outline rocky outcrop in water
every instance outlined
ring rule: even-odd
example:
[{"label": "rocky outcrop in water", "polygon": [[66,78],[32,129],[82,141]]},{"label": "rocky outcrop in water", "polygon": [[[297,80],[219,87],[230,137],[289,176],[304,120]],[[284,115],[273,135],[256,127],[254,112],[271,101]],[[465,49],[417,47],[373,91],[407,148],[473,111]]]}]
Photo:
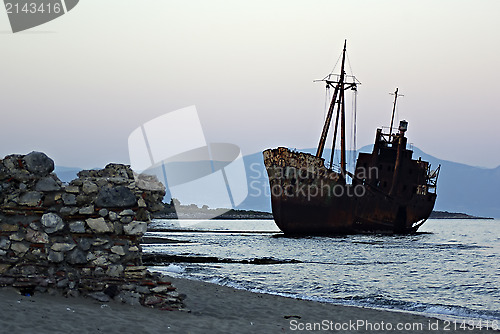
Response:
[{"label": "rocky outcrop in water", "polygon": [[32,152],[26,155],[9,155],[0,161],[0,286],[14,286],[27,295],[37,291],[60,291],[69,296],[86,295],[104,302],[113,298],[129,304],[138,304],[165,309],[182,308],[182,298],[164,276],[150,273],[142,264],[141,240],[147,229],[152,213],[163,208],[162,200],[165,193],[165,187],[154,177],[135,174],[127,165],[109,164],[102,170],[85,170],[78,173],[78,177],[66,185],[53,172],[55,162],[42,152]]}]

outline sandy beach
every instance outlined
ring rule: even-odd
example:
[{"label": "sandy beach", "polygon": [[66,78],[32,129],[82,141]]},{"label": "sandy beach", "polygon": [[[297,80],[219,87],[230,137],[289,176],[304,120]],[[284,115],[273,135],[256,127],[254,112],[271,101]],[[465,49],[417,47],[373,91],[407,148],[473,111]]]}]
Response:
[{"label": "sandy beach", "polygon": [[12,288],[0,288],[0,333],[122,333],[278,333],[307,332],[368,333],[485,333],[494,331],[483,329],[460,328],[461,323],[449,323],[421,316],[404,313],[341,306],[249,292],[202,282],[171,278],[179,293],[187,294],[185,302],[191,312],[173,311],[162,311],[141,306],[129,306],[115,302],[103,303],[87,298],[68,298],[40,293],[30,297],[22,296]]}]

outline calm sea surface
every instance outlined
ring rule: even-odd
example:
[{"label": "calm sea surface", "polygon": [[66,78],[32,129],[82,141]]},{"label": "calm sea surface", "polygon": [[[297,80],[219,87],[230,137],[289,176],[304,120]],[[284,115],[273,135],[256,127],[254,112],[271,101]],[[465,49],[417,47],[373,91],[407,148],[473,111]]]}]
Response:
[{"label": "calm sea surface", "polygon": [[272,264],[226,263],[197,263],[181,262],[151,268],[174,276],[206,281],[261,293],[268,293],[339,304],[391,309],[450,317],[500,320],[500,220],[430,220],[423,225],[418,234],[409,236],[359,235],[336,237],[311,237],[291,238],[282,236],[272,220],[242,220],[182,221],[156,220],[152,226],[162,229],[181,228],[188,231],[147,232],[151,236],[179,240],[185,243],[152,244],[144,245],[143,250],[148,252],[182,256],[215,257],[231,261],[258,260],[272,261]]}]

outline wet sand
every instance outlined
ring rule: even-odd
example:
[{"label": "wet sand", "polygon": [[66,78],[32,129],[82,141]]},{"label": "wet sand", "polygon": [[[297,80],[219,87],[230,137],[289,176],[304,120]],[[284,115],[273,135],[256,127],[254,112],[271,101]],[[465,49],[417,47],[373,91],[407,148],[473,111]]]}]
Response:
[{"label": "wet sand", "polygon": [[315,332],[360,333],[485,333],[494,331],[483,329],[463,329],[459,327],[461,323],[454,324],[422,316],[405,313],[335,305],[249,292],[202,282],[171,278],[179,293],[187,294],[185,302],[190,312],[174,311],[162,311],[139,306],[129,306],[115,302],[103,303],[87,298],[68,298],[40,293],[30,297],[22,296],[13,288],[0,288],[0,333],[121,333],[298,333]]}]

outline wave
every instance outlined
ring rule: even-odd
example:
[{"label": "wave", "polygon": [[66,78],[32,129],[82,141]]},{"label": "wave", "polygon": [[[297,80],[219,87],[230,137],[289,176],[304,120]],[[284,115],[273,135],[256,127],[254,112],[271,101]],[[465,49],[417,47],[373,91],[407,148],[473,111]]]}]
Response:
[{"label": "wave", "polygon": [[391,299],[378,295],[356,296],[357,295],[340,298],[329,298],[296,293],[281,292],[269,289],[264,289],[249,285],[248,282],[238,282],[233,280],[228,277],[210,276],[201,275],[192,277],[184,267],[171,264],[166,267],[154,267],[150,269],[166,272],[182,278],[202,281],[241,290],[249,291],[254,293],[267,294],[303,300],[307,300],[346,306],[352,306],[393,311],[405,312],[449,320],[450,318],[454,319],[471,320],[500,320],[500,311],[484,310],[476,310],[465,307],[453,305],[433,304],[403,301]]}]

